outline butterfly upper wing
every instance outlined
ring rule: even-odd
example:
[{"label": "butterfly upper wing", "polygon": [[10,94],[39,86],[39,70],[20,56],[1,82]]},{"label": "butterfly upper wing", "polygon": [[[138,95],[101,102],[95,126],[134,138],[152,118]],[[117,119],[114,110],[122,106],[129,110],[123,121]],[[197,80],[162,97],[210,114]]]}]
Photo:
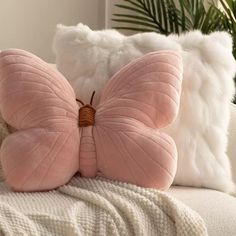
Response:
[{"label": "butterfly upper wing", "polygon": [[25,51],[12,49],[4,51],[0,53],[0,110],[6,122],[18,130],[17,132],[10,135],[5,139],[1,147],[0,156],[3,169],[6,179],[10,186],[17,190],[27,191],[51,189],[66,183],[78,169],[79,132],[77,124],[78,116],[78,108],[72,88],[63,76],[49,65],[37,57]]},{"label": "butterfly upper wing", "polygon": [[71,125],[71,121],[77,119],[78,113],[78,107],[75,100],[75,95],[72,88],[63,76],[44,61],[28,52],[21,50],[14,49],[10,50],[1,51],[0,58],[0,109],[4,119],[9,124],[17,129],[24,129],[32,127],[58,127],[58,123],[63,123],[64,127],[68,123],[69,127]]},{"label": "butterfly upper wing", "polygon": [[178,111],[181,88],[182,80],[182,60],[179,54],[173,51],[162,51],[148,54],[130,63],[113,76],[105,88],[101,96],[100,105],[103,116],[109,116],[117,114],[127,117],[137,119],[143,123],[150,127],[159,128],[164,127],[174,119]]},{"label": "butterfly upper wing", "polygon": [[97,168],[101,175],[113,179],[129,182],[145,187],[153,187],[161,189],[165,189],[169,187],[173,180],[176,171],[177,153],[174,141],[167,135],[158,131],[157,128],[163,127],[171,122],[178,111],[182,74],[182,63],[181,58],[177,53],[165,51],[148,54],[140,58],[129,64],[117,73],[108,84],[104,91],[99,105],[97,108],[95,124],[93,131],[96,146],[97,158]]}]

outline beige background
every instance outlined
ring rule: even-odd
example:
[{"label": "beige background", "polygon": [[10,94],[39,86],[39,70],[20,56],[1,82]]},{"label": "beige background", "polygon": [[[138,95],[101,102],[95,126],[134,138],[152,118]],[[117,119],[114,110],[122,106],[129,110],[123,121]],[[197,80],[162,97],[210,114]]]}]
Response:
[{"label": "beige background", "polygon": [[68,25],[74,25],[80,22],[82,22],[88,25],[93,29],[101,29],[105,27],[105,0],[0,0],[0,29],[1,33],[0,40],[0,50],[8,48],[19,48],[31,51],[49,62],[54,62],[54,56],[51,49],[52,41],[56,26],[59,22]]}]

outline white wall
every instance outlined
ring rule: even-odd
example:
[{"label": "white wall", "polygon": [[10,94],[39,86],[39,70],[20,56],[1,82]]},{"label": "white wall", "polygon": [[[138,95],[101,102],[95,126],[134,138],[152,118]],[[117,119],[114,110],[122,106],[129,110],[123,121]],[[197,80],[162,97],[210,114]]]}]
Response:
[{"label": "white wall", "polygon": [[52,41],[56,26],[59,22],[68,25],[74,25],[80,22],[87,24],[93,29],[101,29],[105,27],[105,0],[0,0],[0,50],[8,48],[19,48],[31,51],[42,58],[50,62],[54,62],[54,56],[51,49]]},{"label": "white wall", "polygon": [[112,14],[117,13],[118,13],[119,8],[115,7],[115,4],[118,4],[122,3],[122,0],[106,0],[106,28],[110,28],[112,27],[112,23],[111,18],[112,20]]}]

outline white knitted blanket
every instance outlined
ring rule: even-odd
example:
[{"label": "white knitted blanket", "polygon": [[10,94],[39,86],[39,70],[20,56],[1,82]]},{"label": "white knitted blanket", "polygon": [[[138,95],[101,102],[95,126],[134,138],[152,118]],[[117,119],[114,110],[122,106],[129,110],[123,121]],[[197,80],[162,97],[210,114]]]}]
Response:
[{"label": "white knitted blanket", "polygon": [[10,191],[3,181],[0,184],[0,235],[19,236],[19,235],[36,236],[42,235],[71,236],[75,235],[86,236],[98,236],[106,235],[111,236],[121,235],[153,236],[164,235],[194,236],[207,235],[207,231],[204,223],[200,216],[192,210],[173,198],[162,192],[152,189],[145,189],[133,185],[105,180],[100,178],[96,179],[89,179],[74,177],[69,184],[52,191],[47,192],[29,193],[15,193]]}]

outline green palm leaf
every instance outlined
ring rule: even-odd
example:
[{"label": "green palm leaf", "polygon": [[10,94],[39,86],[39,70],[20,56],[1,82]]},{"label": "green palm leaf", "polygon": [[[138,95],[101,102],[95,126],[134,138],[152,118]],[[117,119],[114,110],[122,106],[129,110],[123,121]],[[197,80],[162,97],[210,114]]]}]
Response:
[{"label": "green palm leaf", "polygon": [[[182,15],[179,9],[177,9],[173,0],[153,0],[155,1],[149,0],[124,0],[124,4],[116,4],[115,6],[128,12],[127,14],[113,14],[112,21],[122,23],[126,23],[132,27],[128,27],[136,31],[144,31],[145,28],[141,26],[147,26],[148,32],[151,28],[154,31],[162,33],[167,35],[173,32],[179,33],[181,27],[185,29],[185,25],[182,27]],[[119,27],[115,26],[112,28],[127,29],[127,25],[119,25]],[[133,17],[137,15],[137,18]],[[131,25],[136,25],[134,27]]]}]

